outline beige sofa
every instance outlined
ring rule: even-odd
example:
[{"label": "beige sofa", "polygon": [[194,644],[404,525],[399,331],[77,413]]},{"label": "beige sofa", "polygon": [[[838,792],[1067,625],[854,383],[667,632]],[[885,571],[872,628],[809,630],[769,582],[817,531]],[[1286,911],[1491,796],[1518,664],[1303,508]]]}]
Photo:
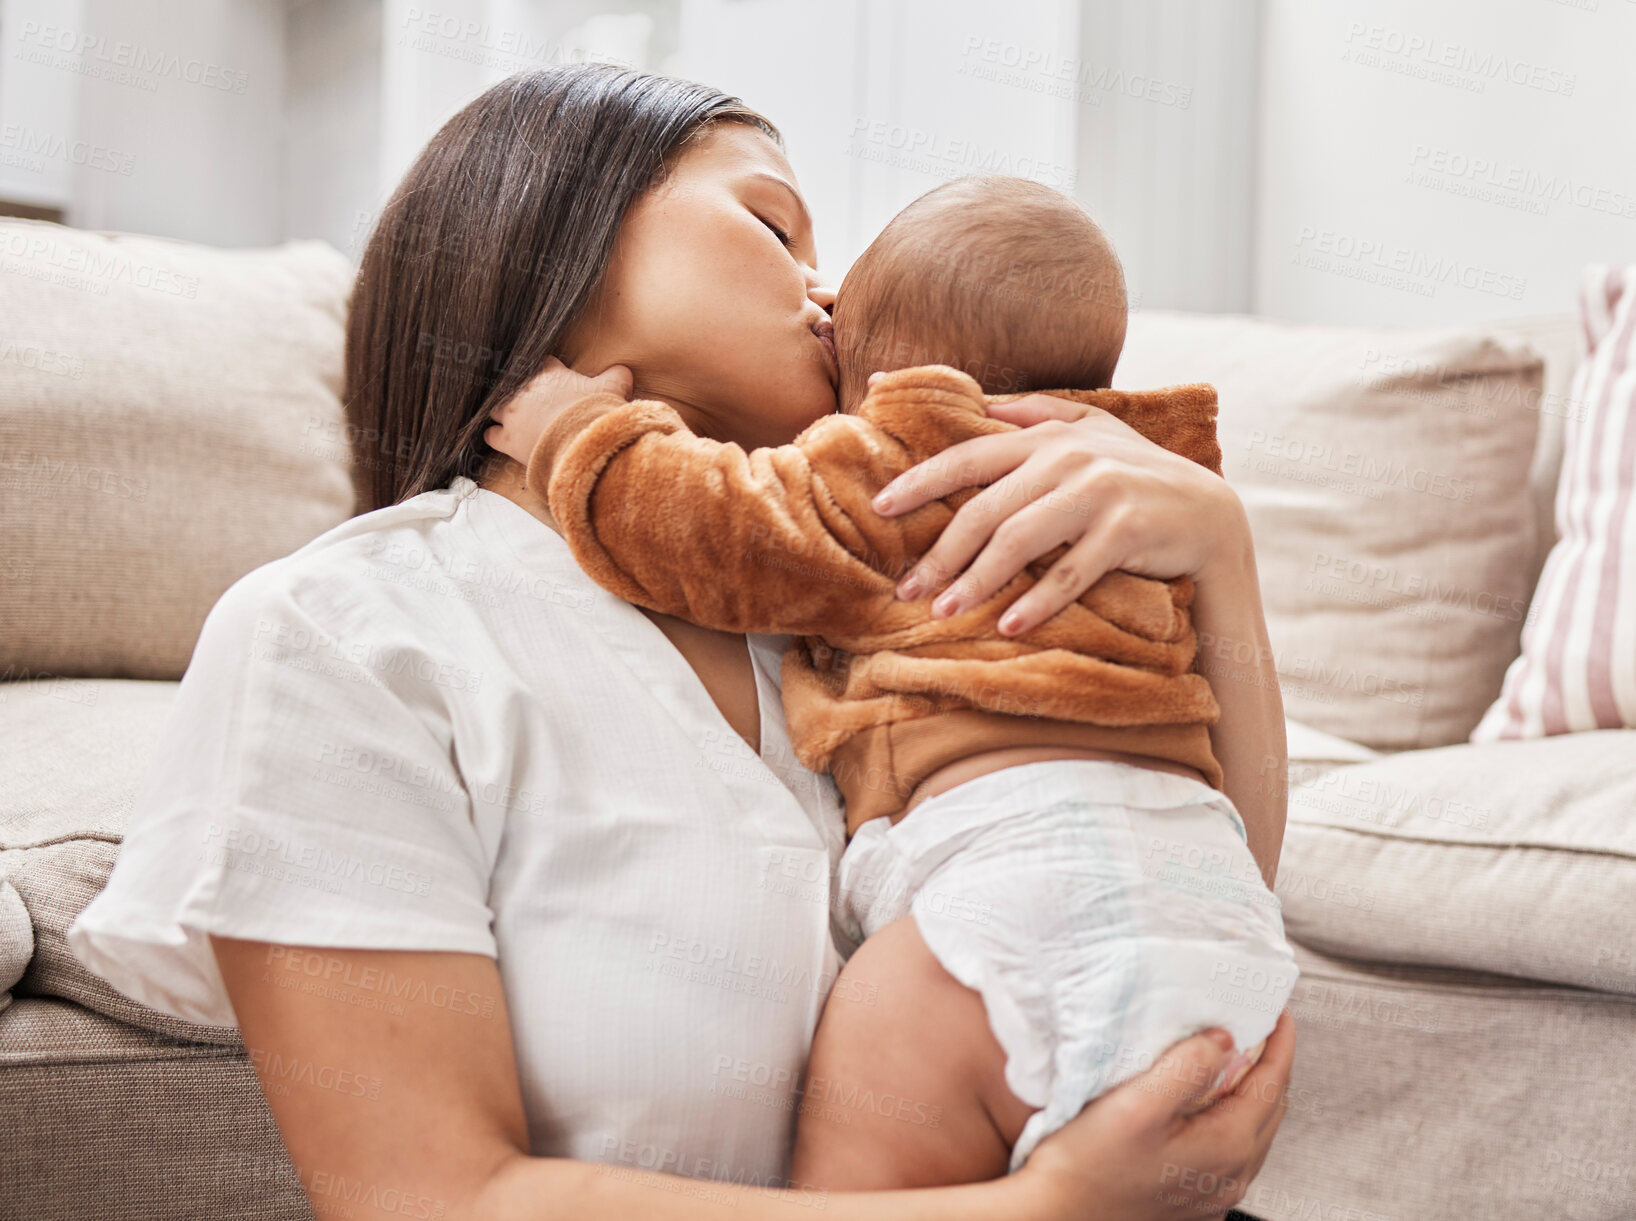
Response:
[{"label": "beige sofa", "polygon": [[[1264,320],[1146,314],[1135,317],[1118,385],[1211,380],[1221,389],[1224,468],[1250,510],[1290,725],[1291,818],[1277,887],[1303,972],[1292,1004],[1301,1040],[1284,1130],[1243,1208],[1268,1220],[1636,1217],[1636,730],[1477,746],[1463,741],[1498,689],[1551,535],[1549,510],[1576,342],[1572,319],[1444,332],[1289,327]],[[0,730],[8,747],[0,777],[0,1215],[38,1218],[311,1217],[235,1034],[177,1022],[124,999],[79,966],[62,939],[69,921],[101,887],[203,613],[233,578],[346,518],[350,440],[375,461],[372,439],[347,437],[336,399],[348,264],[317,243],[244,253],[0,222],[0,332],[18,339],[0,350]]]}]

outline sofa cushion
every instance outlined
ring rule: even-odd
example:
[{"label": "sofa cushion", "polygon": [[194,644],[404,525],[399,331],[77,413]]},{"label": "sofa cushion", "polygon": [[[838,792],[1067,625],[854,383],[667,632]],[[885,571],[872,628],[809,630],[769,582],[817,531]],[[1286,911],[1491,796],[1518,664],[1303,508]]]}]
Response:
[{"label": "sofa cushion", "polygon": [[4,1009],[11,999],[10,990],[21,978],[33,956],[34,942],[31,918],[16,889],[9,881],[0,878],[0,1010]]},{"label": "sofa cushion", "polygon": [[35,952],[13,993],[65,998],[129,1024],[195,1041],[219,1043],[232,1039],[234,1031],[179,1021],[129,1000],[83,966],[65,943],[66,928],[107,882],[128,817],[176,689],[176,683],[120,680],[48,680],[0,684],[0,734],[9,746],[0,767],[0,878],[15,888],[32,925]]},{"label": "sofa cushion", "polygon": [[1474,743],[1587,730],[1636,727],[1636,378],[1629,372],[1636,368],[1636,267],[1591,267],[1581,281],[1582,324],[1590,348],[1573,386],[1572,399],[1584,409],[1567,419],[1553,533],[1556,542],[1544,566],[1522,636],[1521,653],[1505,674],[1502,692],[1470,735]]},{"label": "sofa cushion", "polygon": [[1566,421],[1583,415],[1587,408],[1574,397],[1573,384],[1584,354],[1584,333],[1579,319],[1573,312],[1528,318],[1495,320],[1484,325],[1498,334],[1523,343],[1540,354],[1544,361],[1543,392],[1538,403],[1539,425],[1528,483],[1534,506],[1538,544],[1527,578],[1532,589],[1554,544],[1554,498],[1560,472]]},{"label": "sofa cushion", "polygon": [[1331,958],[1295,943],[1299,977],[1289,1004],[1298,1035],[1285,1115],[1270,1154],[1239,1208],[1262,1221],[1629,1221],[1636,1216],[1636,1179],[1628,1118],[1636,1091],[1636,1002],[1630,997],[1470,972]]},{"label": "sofa cushion", "polygon": [[1625,994],[1636,992],[1636,730],[1607,730],[1540,739],[1450,746],[1322,770],[1293,764],[1288,826],[1276,885],[1288,935],[1324,953],[1371,961],[1458,967]]},{"label": "sofa cushion", "polygon": [[345,308],[353,268],[343,255],[321,242],[297,242],[266,250],[225,250],[165,239],[83,232],[44,222],[0,221],[0,313],[8,322],[0,347],[0,518],[6,526],[6,552],[0,560],[0,675],[8,679],[65,676],[179,678],[206,614],[224,589],[245,572],[292,550],[350,515],[354,501],[339,399]]},{"label": "sofa cushion", "polygon": [[[1538,544],[1534,504],[1525,492],[1539,424],[1543,362],[1526,344],[1482,331],[1301,326],[1262,319],[1147,312],[1134,314],[1114,385],[1125,388],[1207,380],[1219,389],[1223,471],[1246,506],[1254,536],[1269,631],[1288,715],[1326,731],[1385,751],[1463,742],[1499,689],[1505,669],[1517,652]],[[1200,639],[1200,650],[1236,650],[1240,642]]]},{"label": "sofa cushion", "polygon": [[1315,765],[1335,766],[1346,763],[1364,762],[1383,757],[1381,753],[1361,744],[1340,738],[1299,722],[1285,718],[1287,756],[1293,773],[1297,765],[1301,765],[1304,774],[1315,774]]}]

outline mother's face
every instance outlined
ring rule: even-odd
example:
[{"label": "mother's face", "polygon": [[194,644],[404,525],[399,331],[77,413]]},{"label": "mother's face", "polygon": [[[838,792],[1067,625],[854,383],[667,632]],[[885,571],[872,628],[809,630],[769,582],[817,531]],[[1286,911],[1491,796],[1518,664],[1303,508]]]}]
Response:
[{"label": "mother's face", "polygon": [[826,336],[833,293],[818,274],[811,221],[786,159],[769,137],[748,125],[724,121],[713,125],[676,162],[670,179],[628,209],[604,277],[562,344],[561,358],[581,371],[595,374],[612,363],[631,368],[637,395],[673,403],[696,432],[749,447],[786,443],[807,424],[836,408],[836,368]]}]

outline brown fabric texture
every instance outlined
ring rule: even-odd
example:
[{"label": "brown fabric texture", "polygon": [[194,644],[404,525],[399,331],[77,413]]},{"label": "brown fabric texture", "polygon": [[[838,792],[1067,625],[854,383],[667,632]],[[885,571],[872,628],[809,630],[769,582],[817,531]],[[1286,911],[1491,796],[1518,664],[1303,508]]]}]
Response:
[{"label": "brown fabric texture", "polygon": [[[0,1160],[0,1216],[49,1221],[119,1218],[123,1221],[174,1221],[181,1218],[256,1218],[265,1221],[312,1221],[313,1212],[296,1169],[292,1166],[250,1062],[236,1036],[231,1046],[211,1046],[133,1028],[62,1000],[21,997],[0,1016]],[[331,1212],[340,1217],[355,1198],[333,1200]],[[424,1209],[404,1215],[434,1216],[435,1201],[427,1201]]]},{"label": "brown fabric texture", "polygon": [[[1220,710],[1206,680],[1194,671],[1196,640],[1189,611],[1195,590],[1189,577],[1160,580],[1120,570],[1105,573],[1078,601],[1022,637],[1003,638],[995,626],[1004,610],[1046,572],[1066,547],[1039,558],[989,600],[942,621],[931,619],[929,599],[900,603],[894,586],[977,489],[966,488],[900,517],[882,518],[869,505],[874,493],[902,471],[968,438],[1013,431],[1016,426],[990,417],[979,384],[963,372],[936,364],[887,373],[854,414],[825,416],[787,445],[750,451],[696,436],[668,404],[594,394],[552,420],[530,456],[528,485],[543,492],[579,563],[594,580],[627,601],[719,630],[800,634],[784,659],[784,703],[793,745],[804,765],[833,772],[847,799],[849,829],[899,807],[898,796],[924,778],[898,768],[876,784],[835,765],[836,753],[861,734],[970,710],[1095,728],[1096,745],[1187,763],[1219,789],[1222,774],[1207,741]],[[1198,384],[1153,391],[1052,391],[1107,411],[1150,439],[1220,475],[1213,388]],[[922,727],[925,734],[954,735],[963,746],[943,761],[993,749],[992,737],[963,719]]]}]

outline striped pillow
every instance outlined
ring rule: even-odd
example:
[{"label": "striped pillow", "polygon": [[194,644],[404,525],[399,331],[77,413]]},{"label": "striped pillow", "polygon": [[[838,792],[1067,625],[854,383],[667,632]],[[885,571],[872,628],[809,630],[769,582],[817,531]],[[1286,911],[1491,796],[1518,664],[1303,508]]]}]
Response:
[{"label": "striped pillow", "polygon": [[1470,735],[1471,742],[1550,736],[1570,732],[1636,726],[1636,266],[1588,268],[1580,288],[1587,354],[1576,375],[1563,437],[1563,463],[1555,501],[1556,542],[1545,563],[1523,628],[1520,656],[1508,667],[1500,695]]}]

